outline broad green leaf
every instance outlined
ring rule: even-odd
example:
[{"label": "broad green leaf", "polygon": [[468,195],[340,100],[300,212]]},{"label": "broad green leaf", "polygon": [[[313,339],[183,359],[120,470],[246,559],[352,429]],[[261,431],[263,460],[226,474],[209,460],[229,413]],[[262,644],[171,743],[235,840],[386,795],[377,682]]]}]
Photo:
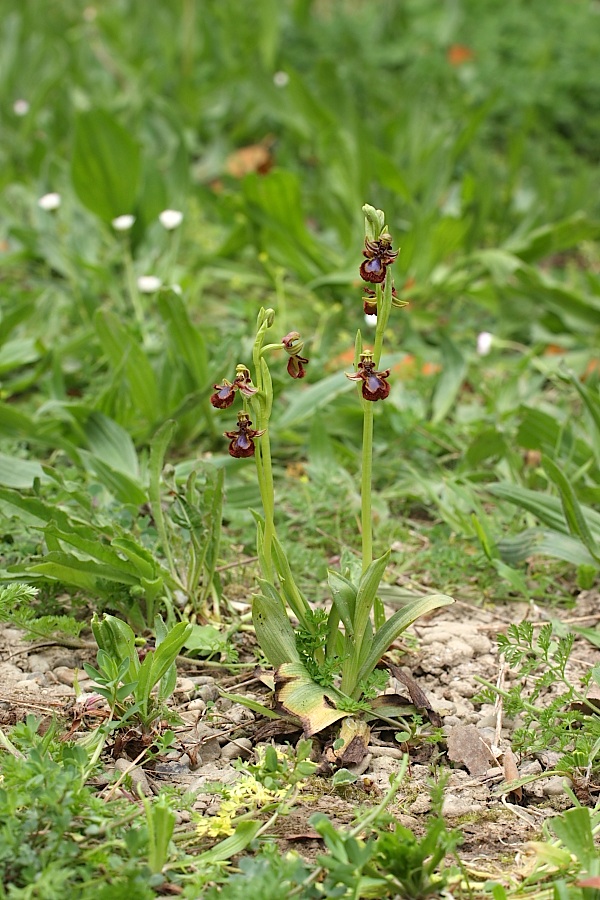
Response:
[{"label": "broad green leaf", "polygon": [[598,851],[595,845],[592,825],[591,812],[589,808],[581,806],[566,810],[562,815],[554,817],[550,823],[550,827],[562,843],[579,862],[582,867],[589,871],[598,860]]},{"label": "broad green leaf", "polygon": [[265,582],[260,582],[265,594],[254,596],[252,604],[252,617],[258,643],[272,666],[277,667],[284,663],[299,661],[299,655],[296,647],[294,630],[290,622],[282,602],[272,585]]},{"label": "broad green leaf", "polygon": [[328,581],[332,596],[333,602],[340,618],[344,625],[346,634],[350,636],[354,636],[354,616],[356,603],[357,589],[350,581],[337,572],[330,570],[328,572]]},{"label": "broad green leaf", "polygon": [[111,468],[137,481],[139,477],[139,468],[136,450],[132,439],[128,432],[119,424],[104,414],[94,410],[89,415],[83,426],[83,430],[86,437],[90,452]]},{"label": "broad green leaf", "polygon": [[97,109],[80,113],[76,120],[71,172],[74,188],[82,203],[95,214],[108,222],[120,215],[133,213],[136,204],[140,175],[140,153],[138,145],[129,132],[104,110]]},{"label": "broad green leaf", "polygon": [[357,652],[360,652],[366,632],[369,619],[379,585],[389,561],[391,551],[389,549],[383,556],[373,561],[362,576],[358,588],[353,619],[354,623],[354,639]]},{"label": "broad green leaf", "polygon": [[316,410],[328,404],[336,397],[354,389],[354,383],[347,379],[344,372],[338,372],[324,378],[306,388],[300,385],[300,390],[294,393],[293,398],[283,413],[277,417],[278,427],[282,429],[297,425],[314,414]]},{"label": "broad green leaf", "polygon": [[420,617],[433,610],[445,606],[450,605],[454,602],[453,598],[443,594],[433,594],[415,600],[408,604],[402,609],[393,614],[383,627],[374,634],[373,641],[368,657],[362,665],[357,678],[357,684],[368,676],[375,667],[383,654],[402,632]]},{"label": "broad green leaf", "polygon": [[275,673],[275,692],[276,708],[300,720],[306,738],[317,733],[347,715],[347,712],[337,709],[331,699],[321,686],[313,681],[301,662],[287,662],[278,666]]},{"label": "broad green leaf", "polygon": [[186,649],[193,651],[199,651],[204,655],[211,655],[218,652],[222,652],[227,646],[227,636],[212,625],[200,625],[194,624],[190,633],[185,642]]},{"label": "broad green leaf", "polygon": [[158,299],[158,308],[163,318],[168,325],[174,349],[184,361],[192,377],[194,387],[206,391],[210,382],[208,371],[208,361],[205,341],[200,331],[195,327],[191,321],[183,299],[173,291],[166,295],[160,295]]},{"label": "broad green leaf", "polygon": [[82,560],[72,554],[57,551],[53,551],[44,555],[43,562],[26,565],[26,571],[39,574],[67,584],[85,588],[104,597],[106,590],[99,585],[103,581],[111,581],[117,583],[133,585],[138,584],[139,580],[135,574],[126,572],[119,568],[93,560]]},{"label": "broad green leaf", "polygon": [[527,529],[519,534],[499,540],[496,545],[503,561],[511,565],[517,565],[533,555],[541,555],[563,560],[577,566],[592,566],[594,570],[598,570],[598,564],[579,539],[559,532],[533,529]]},{"label": "broad green leaf", "polygon": [[542,459],[542,465],[549,478],[554,482],[560,493],[563,511],[571,534],[581,539],[591,555],[598,559],[598,547],[588,524],[583,510],[579,503],[574,490],[568,479],[554,461],[545,455]]},{"label": "broad green leaf", "polygon": [[437,381],[432,400],[432,424],[437,424],[444,419],[454,404],[458,395],[467,371],[467,363],[457,346],[443,333],[440,338],[440,343],[442,354],[442,370]]},{"label": "broad green leaf", "polygon": [[95,458],[86,452],[81,451],[82,459],[96,475],[103,486],[115,497],[123,503],[138,507],[146,503],[148,498],[146,492],[136,480],[114,469],[99,459]]},{"label": "broad green leaf", "polygon": [[[561,499],[516,485],[502,482],[487,485],[486,489],[495,496],[530,512],[546,525],[558,532],[565,534],[569,533],[562,507]],[[588,506],[580,505],[586,520],[596,540],[600,540],[600,513]]]},{"label": "broad green leaf", "polygon": [[125,374],[130,394],[130,403],[139,410],[150,425],[160,418],[161,407],[155,374],[145,353],[134,337],[129,334],[116,315],[106,310],[98,310],[94,319],[96,330],[104,352],[113,368],[117,371]]},{"label": "broad green leaf", "polygon": [[31,489],[36,478],[42,481],[48,481],[49,479],[38,462],[34,460],[23,459],[2,453],[0,453],[0,485],[12,488],[21,489]]}]

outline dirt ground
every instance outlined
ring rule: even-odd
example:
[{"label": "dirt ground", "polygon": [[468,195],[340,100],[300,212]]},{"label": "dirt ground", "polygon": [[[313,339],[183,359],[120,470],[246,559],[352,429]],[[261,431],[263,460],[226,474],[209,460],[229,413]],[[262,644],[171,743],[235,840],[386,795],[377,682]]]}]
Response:
[{"label": "dirt ground", "polygon": [[[571,804],[561,775],[542,777],[523,787],[521,798],[501,790],[508,770],[512,777],[542,773],[553,768],[552,753],[521,760],[515,757],[516,769],[506,769],[514,723],[507,720],[501,706],[476,703],[477,675],[495,684],[500,676],[508,687],[514,676],[497,655],[496,636],[514,622],[530,619],[537,627],[548,620],[548,613],[536,606],[518,603],[485,609],[458,602],[423,619],[409,632],[401,671],[414,679],[441,718],[445,742],[432,743],[424,740],[411,747],[411,764],[390,811],[406,826],[420,832],[431,804],[426,784],[435,770],[449,773],[443,809],[445,817],[462,831],[464,840],[459,856],[480,877],[520,876],[530,870],[534,859],[526,843],[539,837],[544,821]],[[269,692],[248,669],[233,675],[225,669],[181,661],[174,705],[181,717],[175,748],[149,769],[132,768],[136,742],[106,757],[107,770],[132,771],[144,791],[156,792],[162,784],[174,783],[196,795],[192,809],[204,815],[215,814],[219,798],[207,788],[210,784],[230,784],[239,774],[232,764],[240,758],[250,759],[261,742],[294,743],[302,736],[289,725],[272,721],[221,695],[220,689],[269,704]],[[75,715],[93,687],[80,667],[96,657],[91,644],[78,648],[24,641],[16,629],[0,626],[0,725],[9,726],[31,712],[43,719],[56,714],[63,719],[65,732],[93,726],[93,722]],[[307,820],[320,809],[339,825],[352,821],[357,809],[378,803],[400,765],[404,749],[395,739],[395,730],[383,722],[372,722],[369,741],[361,760],[348,767],[360,776],[354,784],[333,789],[329,777],[313,779],[291,814],[278,820],[275,827],[284,849],[295,848],[306,858],[323,851],[321,842]],[[561,621],[591,627],[600,622],[600,598],[596,592],[582,592],[571,610],[560,612]],[[585,640],[577,638],[569,666],[571,677],[578,680],[600,660],[600,651]],[[407,696],[406,686],[391,677],[389,691]],[[320,757],[325,743],[330,733],[315,744],[315,756]],[[76,706],[74,680],[83,695]],[[190,809],[183,809],[181,822],[190,821]]]}]

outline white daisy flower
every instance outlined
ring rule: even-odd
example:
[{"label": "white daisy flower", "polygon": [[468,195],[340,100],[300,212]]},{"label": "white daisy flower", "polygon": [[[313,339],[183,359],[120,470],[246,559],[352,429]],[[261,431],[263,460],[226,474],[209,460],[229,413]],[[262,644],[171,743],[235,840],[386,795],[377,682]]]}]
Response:
[{"label": "white daisy flower", "polygon": [[156,276],[150,275],[144,275],[137,278],[137,287],[141,293],[154,293],[160,289],[162,285],[161,279]]},{"label": "white daisy flower", "polygon": [[159,214],[159,221],[166,230],[174,230],[180,225],[183,219],[183,214],[181,211],[170,209],[166,209]]},{"label": "white daisy flower", "polygon": [[125,214],[117,217],[112,220],[112,227],[117,231],[125,231],[130,230],[135,222],[135,216],[129,214]]},{"label": "white daisy flower", "polygon": [[15,101],[13,105],[13,110],[15,114],[20,117],[26,116],[30,109],[30,105],[28,101],[24,99],[20,98]]},{"label": "white daisy flower", "polygon": [[488,332],[481,332],[477,338],[477,355],[484,356],[489,354],[491,350],[493,342],[493,335]]},{"label": "white daisy flower", "polygon": [[53,211],[59,208],[61,204],[61,198],[60,194],[53,192],[43,195],[38,201],[38,206],[45,211]]}]

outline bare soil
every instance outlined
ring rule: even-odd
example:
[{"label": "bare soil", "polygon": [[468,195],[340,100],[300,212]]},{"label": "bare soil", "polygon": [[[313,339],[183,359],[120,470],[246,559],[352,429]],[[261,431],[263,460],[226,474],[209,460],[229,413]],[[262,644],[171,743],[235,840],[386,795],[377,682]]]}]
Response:
[{"label": "bare soil", "polygon": [[[528,618],[539,628],[551,614],[536,606],[518,603],[485,609],[459,602],[419,621],[404,644],[407,650],[400,660],[403,672],[412,676],[442,720],[443,740],[433,744],[424,738],[411,744],[409,771],[389,811],[405,826],[421,832],[431,805],[427,783],[440,770],[448,774],[443,812],[449,823],[460,828],[464,839],[459,856],[477,878],[519,879],[532,868],[534,856],[526,843],[539,837],[544,821],[571,805],[562,777],[543,773],[553,767],[552,753],[533,759],[510,760],[511,735],[516,724],[505,718],[501,705],[477,703],[478,676],[495,684],[500,677],[509,686],[515,677],[498,656],[495,638],[511,624]],[[238,775],[235,760],[251,758],[260,742],[294,743],[302,736],[291,725],[267,719],[222,696],[219,689],[247,696],[269,705],[269,692],[247,669],[243,675],[182,660],[173,705],[182,719],[174,750],[150,767],[134,768],[132,761],[145,747],[126,741],[105,758],[107,770],[133,771],[147,793],[170,783],[195,793],[194,810],[203,815],[213,815],[219,802],[209,785],[231,783]],[[31,713],[47,722],[55,715],[64,723],[64,735],[89,730],[100,720],[80,714],[92,687],[81,668],[84,662],[94,662],[93,644],[77,648],[24,641],[19,630],[0,626],[0,725],[8,727]],[[323,851],[322,843],[308,821],[314,812],[323,811],[340,827],[352,821],[358,809],[378,803],[400,765],[405,747],[396,741],[394,729],[375,721],[364,754],[352,767],[359,777],[354,784],[333,789],[329,777],[312,778],[291,814],[279,820],[274,828],[284,850],[294,848],[307,859]],[[593,628],[600,620],[600,598],[596,592],[581,592],[572,610],[560,614],[561,621]],[[600,651],[584,639],[577,638],[569,666],[570,677],[579,681],[592,666],[600,663]],[[523,788],[521,796],[501,790],[508,777],[537,774],[539,778]],[[406,695],[406,686],[391,678],[389,692]],[[320,758],[327,739],[332,733],[315,740],[315,757]],[[181,821],[190,821],[190,809],[182,809]],[[83,696],[77,703],[74,683]],[[98,779],[101,788],[109,779]]]}]

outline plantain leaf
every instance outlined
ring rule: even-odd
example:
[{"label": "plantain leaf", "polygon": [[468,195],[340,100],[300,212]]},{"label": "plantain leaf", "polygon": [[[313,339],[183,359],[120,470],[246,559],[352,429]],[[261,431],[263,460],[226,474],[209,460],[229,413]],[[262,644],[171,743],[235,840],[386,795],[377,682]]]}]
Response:
[{"label": "plantain leaf", "polygon": [[80,201],[91,211],[108,222],[121,214],[131,214],[135,209],[140,176],[140,154],[139,147],[128,131],[104,110],[97,109],[78,114],[75,124],[75,134],[71,170],[73,184]]},{"label": "plantain leaf", "polygon": [[547,475],[557,487],[560,493],[562,506],[569,530],[572,534],[580,539],[594,558],[600,560],[598,553],[598,547],[588,523],[571,484],[560,468],[548,457],[542,456],[542,465]]},{"label": "plantain leaf", "polygon": [[283,602],[272,585],[264,581],[259,582],[265,593],[253,596],[252,609],[252,616],[257,639],[270,664],[276,667],[289,662],[299,662],[300,657],[296,648],[295,634],[286,612]]},{"label": "plantain leaf", "polygon": [[456,346],[446,335],[442,334],[440,340],[442,355],[442,369],[434,391],[432,403],[432,424],[437,424],[442,421],[451,409],[455,402],[465,377],[467,369],[467,364],[462,354]]}]

